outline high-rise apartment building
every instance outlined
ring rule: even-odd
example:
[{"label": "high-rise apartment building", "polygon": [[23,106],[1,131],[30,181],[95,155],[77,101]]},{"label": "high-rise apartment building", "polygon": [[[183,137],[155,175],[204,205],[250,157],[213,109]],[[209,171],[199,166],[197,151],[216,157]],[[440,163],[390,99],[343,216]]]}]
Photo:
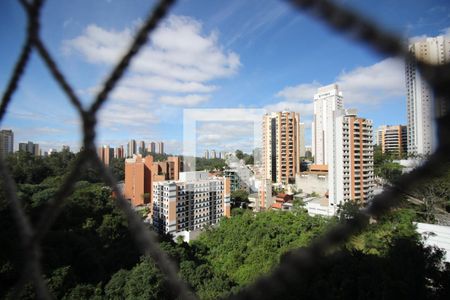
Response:
[{"label": "high-rise apartment building", "polygon": [[373,134],[372,121],[367,119],[357,117],[355,110],[345,110],[335,117],[335,124],[333,133],[334,141],[334,148],[330,151],[328,168],[329,200],[329,204],[336,213],[338,205],[346,201],[352,200],[365,203],[373,197],[373,185],[374,181],[373,164],[373,147],[372,138]]},{"label": "high-rise apartment building", "polygon": [[36,144],[30,141],[26,142],[28,143],[19,143],[19,151],[27,152],[32,154],[36,156],[40,156],[41,153],[40,149],[39,144]]},{"label": "high-rise apartment building", "polygon": [[158,162],[154,162],[153,157],[150,155],[143,157],[140,155],[134,155],[133,157],[125,160],[125,180],[124,195],[126,199],[130,200],[131,204],[135,206],[147,204],[150,204],[152,192],[152,186],[153,182],[168,180],[179,180],[179,174],[182,168],[182,163],[179,157],[168,157],[167,161]]},{"label": "high-rise apartment building", "polygon": [[14,134],[12,130],[1,130],[0,133],[0,158],[5,158],[8,154],[13,153],[14,143]]},{"label": "high-rise apartment building", "polygon": [[327,165],[329,162],[329,153],[333,148],[333,143],[334,119],[336,114],[343,109],[343,96],[337,84],[332,84],[330,85],[319,88],[317,94],[314,95],[314,111],[312,127],[312,150],[315,164],[320,165]]},{"label": "high-rise apartment building", "polygon": [[216,152],[217,151],[213,150],[211,152],[211,157],[212,159],[216,159],[217,157]]},{"label": "high-rise apartment building", "polygon": [[312,158],[312,147],[311,145],[307,145],[306,147],[305,145],[305,157],[308,158]]},{"label": "high-rise apartment building", "polygon": [[397,125],[393,126],[389,125],[383,125],[378,128],[377,133],[377,145],[381,146],[382,154],[387,152],[401,156],[407,152],[407,126],[401,125]]},{"label": "high-rise apartment building", "polygon": [[127,145],[127,157],[133,157],[133,155],[137,154],[137,150],[136,141],[133,139],[129,141]]},{"label": "high-rise apartment building", "polygon": [[209,152],[208,150],[205,150],[204,154],[204,158],[207,159],[211,158],[210,157]]},{"label": "high-rise apartment building", "polygon": [[184,172],[180,174],[180,181],[162,181],[153,183],[152,220],[153,225],[159,232],[174,234],[184,231],[188,231],[199,230],[205,227],[218,223],[223,216],[230,217],[230,183],[228,178],[220,177],[209,177],[207,172]]},{"label": "high-rise apartment building", "polygon": [[296,173],[300,171],[300,157],[299,153],[300,145],[299,122],[299,114],[294,112],[272,112],[274,113],[265,114],[263,118],[263,152],[264,178],[276,183],[281,183],[285,184],[291,181],[295,180]]},{"label": "high-rise apartment building", "polygon": [[39,144],[34,144],[33,149],[33,154],[36,156],[41,156],[41,150]]},{"label": "high-rise apartment building", "polygon": [[166,153],[164,151],[164,143],[162,142],[158,142],[157,145],[157,152],[158,154],[162,154]]},{"label": "high-rise apartment building", "polygon": [[305,140],[305,123],[300,123],[299,126],[299,140],[300,144],[299,153],[300,157],[305,157],[306,150],[305,145],[306,147]]},{"label": "high-rise apartment building", "polygon": [[138,153],[142,155],[146,154],[144,153],[146,149],[145,148],[145,143],[144,141],[140,141],[139,144]]},{"label": "high-rise apartment building", "polygon": [[107,166],[110,164],[114,156],[114,148],[111,147],[107,145],[102,146],[104,147],[99,147],[98,150],[98,155],[101,161]]},{"label": "high-rise apartment building", "polygon": [[[28,143],[21,142],[23,143],[19,143],[18,148],[19,151],[27,152],[31,152],[34,150],[28,151],[29,147],[28,148]],[[32,147],[31,149],[33,149]]]},{"label": "high-rise apartment building", "polygon": [[[434,117],[439,117],[445,114],[449,108],[444,99],[435,99],[432,92],[426,82],[421,77],[414,63],[406,63],[407,112],[408,116],[408,153],[425,155],[431,153],[437,145],[434,121]],[[450,62],[450,38],[443,36],[428,38],[414,42],[409,45],[409,52],[413,54],[418,59],[425,62],[438,65]]]},{"label": "high-rise apartment building", "polygon": [[114,158],[116,158],[120,159],[125,158],[124,146],[122,145],[120,145],[120,146],[114,149]]},{"label": "high-rise apartment building", "polygon": [[156,143],[154,142],[150,142],[147,150],[148,150],[149,153],[156,153]]}]

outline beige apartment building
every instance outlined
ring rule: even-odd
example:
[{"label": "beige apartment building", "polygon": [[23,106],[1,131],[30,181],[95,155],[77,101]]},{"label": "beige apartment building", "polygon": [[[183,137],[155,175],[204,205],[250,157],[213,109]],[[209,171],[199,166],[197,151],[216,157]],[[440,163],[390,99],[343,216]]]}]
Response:
[{"label": "beige apartment building", "polygon": [[98,155],[101,161],[107,166],[109,165],[114,157],[114,148],[106,145],[102,147],[99,147],[98,150]]},{"label": "beige apartment building", "polygon": [[355,110],[345,110],[335,120],[334,143],[335,147],[330,160],[328,181],[329,183],[329,204],[336,211],[339,204],[352,200],[365,203],[373,197],[374,174],[373,167],[373,149],[372,138],[373,134],[372,121],[364,118],[357,117]]},{"label": "beige apartment building", "polygon": [[124,147],[125,146],[121,145],[120,146],[114,149],[114,158],[116,158],[121,159],[125,157],[125,154]]},{"label": "beige apartment building", "polygon": [[264,168],[264,179],[270,180],[275,183],[284,184],[295,181],[295,174],[300,171],[300,133],[299,122],[300,120],[298,112],[275,112],[263,115],[263,147],[262,156]]},{"label": "beige apartment building", "polygon": [[381,146],[382,153],[388,152],[394,154],[396,154],[400,156],[407,153],[407,126],[401,125],[383,125],[378,128],[377,133],[377,145]]},{"label": "beige apartment building", "polygon": [[209,177],[208,172],[181,172],[179,181],[161,181],[153,183],[152,220],[153,226],[159,231],[165,233],[175,234],[188,231],[197,231],[203,229],[204,227],[216,224],[223,216],[230,217],[231,213],[230,208],[230,179],[223,177]]}]

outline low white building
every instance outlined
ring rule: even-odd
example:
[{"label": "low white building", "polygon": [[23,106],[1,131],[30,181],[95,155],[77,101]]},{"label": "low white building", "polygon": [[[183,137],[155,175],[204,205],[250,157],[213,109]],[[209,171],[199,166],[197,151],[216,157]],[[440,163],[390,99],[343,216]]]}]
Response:
[{"label": "low white building", "polygon": [[425,159],[417,158],[408,158],[410,159],[394,160],[394,162],[399,164],[403,167],[402,172],[403,174],[411,172],[411,171],[420,166],[426,161]]},{"label": "low white building", "polygon": [[309,194],[316,193],[323,196],[327,193],[328,189],[328,172],[301,172],[296,175],[295,184],[297,190],[301,190],[305,194]]},{"label": "low white building", "polygon": [[307,198],[303,199],[304,203],[309,215],[313,216],[318,215],[325,216],[329,217],[334,215],[334,208],[330,207],[327,199],[322,197],[321,198],[313,197],[309,197],[311,198]]},{"label": "low white building", "polygon": [[421,235],[425,245],[428,246],[435,246],[442,249],[446,251],[446,254],[444,258],[445,262],[450,262],[450,226],[445,226],[432,224],[422,223],[416,223],[417,227],[417,232]]}]

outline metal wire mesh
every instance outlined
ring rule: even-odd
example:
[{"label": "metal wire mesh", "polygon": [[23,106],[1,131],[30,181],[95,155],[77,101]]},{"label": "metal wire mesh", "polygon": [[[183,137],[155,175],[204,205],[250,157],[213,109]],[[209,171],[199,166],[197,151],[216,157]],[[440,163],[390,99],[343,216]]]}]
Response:
[{"label": "metal wire mesh", "polygon": [[[159,247],[156,234],[148,230],[124,198],[108,168],[103,165],[96,153],[94,143],[97,113],[108,99],[109,94],[124,74],[133,58],[147,41],[149,33],[154,30],[173,4],[175,0],[162,0],[154,7],[137,33],[127,52],[112,71],[90,106],[85,110],[71,85],[67,81],[43,43],[39,35],[40,23],[40,13],[44,0],[31,1],[19,0],[27,14],[28,23],[26,38],[2,98],[0,109],[0,123],[4,116],[26,68],[32,50],[37,52],[78,113],[83,125],[83,148],[74,165],[65,177],[55,196],[42,214],[37,226],[33,229],[17,194],[17,187],[4,161],[0,158],[0,173],[3,179],[3,188],[18,227],[23,249],[24,270],[15,290],[14,299],[18,297],[25,283],[29,281],[33,282],[37,297],[41,299],[52,299],[42,274],[40,241],[46,234],[58,215],[64,201],[72,192],[81,169],[90,163],[98,169],[103,179],[117,195],[116,204],[124,213],[128,221],[130,231],[143,254],[150,256],[164,275],[177,298],[196,300],[196,296],[178,276],[176,266]],[[340,223],[314,242],[309,247],[296,250],[285,257],[272,273],[258,280],[231,298],[238,299],[275,299],[279,291],[294,283],[302,277],[307,276],[309,269],[330,250],[346,241],[354,234],[365,227],[370,216],[379,217],[398,204],[403,191],[420,184],[426,179],[441,176],[445,169],[445,162],[450,161],[450,113],[437,119],[439,144],[437,149],[422,166],[401,177],[398,183],[376,196],[369,206],[360,211],[354,219]],[[417,60],[407,52],[401,41],[394,35],[367,21],[362,17],[328,0],[290,0],[294,7],[312,15],[338,31],[345,33],[385,55],[402,57],[406,60],[415,62],[424,79],[429,83],[438,101],[450,101],[450,64],[433,66]]]}]

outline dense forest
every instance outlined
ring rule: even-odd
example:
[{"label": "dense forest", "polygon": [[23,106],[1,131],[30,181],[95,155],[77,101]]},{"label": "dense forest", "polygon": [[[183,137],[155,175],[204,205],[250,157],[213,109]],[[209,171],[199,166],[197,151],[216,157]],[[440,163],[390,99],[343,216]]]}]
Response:
[{"label": "dense forest", "polygon": [[[125,220],[121,213],[114,205],[110,190],[99,180],[95,170],[88,168],[81,171],[74,193],[68,198],[58,219],[42,242],[42,259],[44,276],[51,292],[58,299],[174,299],[163,276],[150,258],[141,256],[134,245]],[[265,293],[269,298],[287,299],[450,299],[450,266],[442,261],[443,253],[436,249],[423,246],[416,233],[413,222],[417,217],[413,209],[401,208],[371,222],[366,230],[357,234],[346,244],[330,253],[314,270],[298,279],[284,289]],[[355,206],[346,205],[339,216],[330,219],[309,216],[300,204],[291,212],[268,211],[256,214],[244,209],[234,209],[232,218],[221,220],[220,225],[207,229],[197,240],[188,244],[181,241],[174,242],[169,236],[160,236],[161,246],[178,265],[180,275],[202,299],[216,299],[236,293],[261,275],[266,274],[295,248],[306,246],[315,238],[342,219],[351,219]],[[62,152],[46,157],[35,157],[26,153],[17,153],[8,158],[8,164],[18,185],[19,198],[23,201],[26,211],[34,223],[53,195],[66,171],[72,165],[75,155],[68,152]],[[19,234],[4,195],[0,191],[0,298],[9,298],[25,262],[21,255]],[[22,294],[22,299],[35,299],[34,290],[30,282]],[[120,177],[120,160],[110,167],[116,176]]]}]

